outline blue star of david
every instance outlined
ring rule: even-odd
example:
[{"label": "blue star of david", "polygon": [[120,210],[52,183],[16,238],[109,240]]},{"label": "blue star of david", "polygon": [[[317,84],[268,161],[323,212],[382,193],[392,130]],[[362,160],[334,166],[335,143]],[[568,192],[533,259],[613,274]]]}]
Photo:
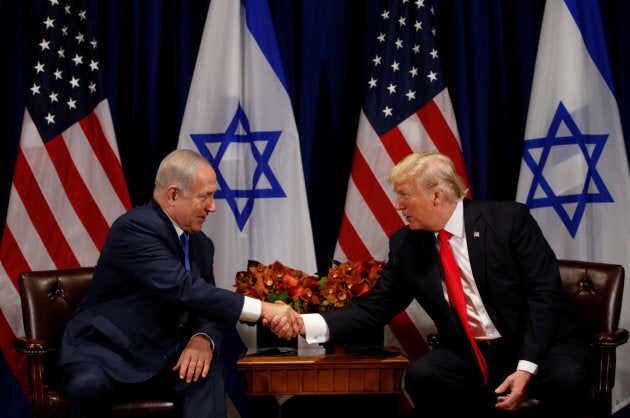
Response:
[{"label": "blue star of david", "polygon": [[[224,133],[214,134],[191,134],[191,137],[200,153],[211,163],[216,172],[219,187],[215,195],[215,199],[225,199],[234,214],[239,230],[243,230],[253,210],[255,199],[266,198],[282,198],[286,195],[269,165],[270,158],[281,134],[281,131],[251,132],[248,119],[240,104],[232,120]],[[230,185],[227,180],[230,176],[226,173],[221,173],[221,163],[229,148],[240,144],[249,144],[249,150],[256,164],[251,175],[251,188],[239,188],[236,184]],[[219,144],[214,155],[207,144]],[[242,167],[247,161],[236,161],[247,174],[249,166]],[[245,200],[242,210],[240,210],[237,200]],[[236,133],[241,126],[245,134]],[[239,183],[247,183],[246,179],[237,179]],[[268,183],[263,185],[265,178]]]},{"label": "blue star of david", "polygon": [[[550,207],[554,208],[572,237],[576,235],[587,204],[592,203],[613,202],[612,197],[597,170],[596,166],[608,138],[608,134],[594,135],[588,135],[582,133],[562,102],[560,102],[545,137],[525,140],[523,158],[533,174],[533,179],[526,203],[529,208],[535,208]],[[584,182],[581,188],[580,193],[557,195],[543,173],[553,147],[572,145],[577,146],[583,157],[586,169],[584,173],[573,173],[570,175],[584,175]],[[560,176],[550,162],[547,172],[549,179],[553,176]],[[558,134],[563,122],[569,132],[570,136],[562,136]],[[566,209],[571,206],[576,206],[572,217]],[[538,162],[533,154],[534,149],[540,149]],[[536,197],[536,192],[540,193],[543,197]]]}]

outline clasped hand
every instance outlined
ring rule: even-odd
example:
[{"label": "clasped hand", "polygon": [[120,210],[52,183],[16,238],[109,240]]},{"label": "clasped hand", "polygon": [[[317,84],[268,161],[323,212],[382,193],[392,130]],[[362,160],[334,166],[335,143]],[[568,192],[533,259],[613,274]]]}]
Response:
[{"label": "clasped hand", "polygon": [[263,302],[261,316],[263,326],[271,327],[271,329],[279,338],[290,339],[305,332],[304,324],[300,315],[288,305],[280,301],[276,301],[275,303]]}]

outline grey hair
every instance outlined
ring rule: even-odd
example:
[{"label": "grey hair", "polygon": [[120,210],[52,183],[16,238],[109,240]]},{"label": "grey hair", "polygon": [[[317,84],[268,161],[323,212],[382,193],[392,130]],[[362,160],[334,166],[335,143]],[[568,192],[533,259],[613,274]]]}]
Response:
[{"label": "grey hair", "polygon": [[193,180],[197,170],[202,164],[210,164],[205,158],[195,151],[184,149],[176,149],[168,154],[161,162],[158,168],[155,180],[154,191],[164,190],[174,184],[179,188],[184,196],[188,196],[191,193]]},{"label": "grey hair", "polygon": [[415,175],[418,188],[422,193],[429,193],[437,189],[443,189],[449,199],[455,202],[462,200],[466,195],[468,190],[464,181],[456,172],[452,160],[447,156],[443,154],[435,152],[419,152],[410,154],[400,161],[390,172],[387,179],[388,183],[396,183],[404,181]]}]

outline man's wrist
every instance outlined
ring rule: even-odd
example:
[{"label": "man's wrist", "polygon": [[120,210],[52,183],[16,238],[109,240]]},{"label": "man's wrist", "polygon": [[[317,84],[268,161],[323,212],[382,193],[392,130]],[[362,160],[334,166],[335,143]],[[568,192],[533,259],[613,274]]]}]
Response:
[{"label": "man's wrist", "polygon": [[208,335],[204,333],[195,333],[191,338],[191,339],[198,336],[203,338],[207,340],[210,344],[211,351],[214,351],[215,349],[215,345],[213,339]]}]

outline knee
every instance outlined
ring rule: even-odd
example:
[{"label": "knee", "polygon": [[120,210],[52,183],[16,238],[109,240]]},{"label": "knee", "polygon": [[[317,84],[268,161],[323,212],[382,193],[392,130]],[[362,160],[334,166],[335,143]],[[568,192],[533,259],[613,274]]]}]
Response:
[{"label": "knee", "polygon": [[583,371],[569,368],[556,368],[550,375],[548,382],[548,386],[546,389],[549,393],[553,393],[557,396],[562,396],[569,400],[584,396],[587,394],[588,388],[588,377]]},{"label": "knee", "polygon": [[459,367],[452,371],[450,365],[446,366],[438,360],[442,358],[426,359],[421,357],[408,364],[404,378],[405,389],[415,405],[418,416],[426,417],[453,416],[464,416],[466,411],[470,412],[474,411],[478,415],[485,416],[481,408],[483,399],[478,396],[477,386],[471,384],[469,377]]},{"label": "knee", "polygon": [[110,383],[107,378],[100,373],[96,373],[89,370],[80,373],[74,374],[67,379],[66,390],[69,399],[80,399],[111,398],[112,394],[112,388]]},{"label": "knee", "polygon": [[541,401],[542,411],[547,411],[545,416],[573,416],[578,417],[584,414],[589,401],[590,396],[589,392],[590,388],[589,382],[586,376],[579,371],[569,368],[558,367],[552,371],[547,373],[542,380],[535,382],[532,397]]},{"label": "knee", "polygon": [[436,372],[436,368],[431,366],[428,362],[425,362],[420,359],[416,359],[408,364],[405,373],[404,382],[406,390],[410,393],[417,393],[418,391],[422,391],[427,387],[435,383],[440,376]]}]

